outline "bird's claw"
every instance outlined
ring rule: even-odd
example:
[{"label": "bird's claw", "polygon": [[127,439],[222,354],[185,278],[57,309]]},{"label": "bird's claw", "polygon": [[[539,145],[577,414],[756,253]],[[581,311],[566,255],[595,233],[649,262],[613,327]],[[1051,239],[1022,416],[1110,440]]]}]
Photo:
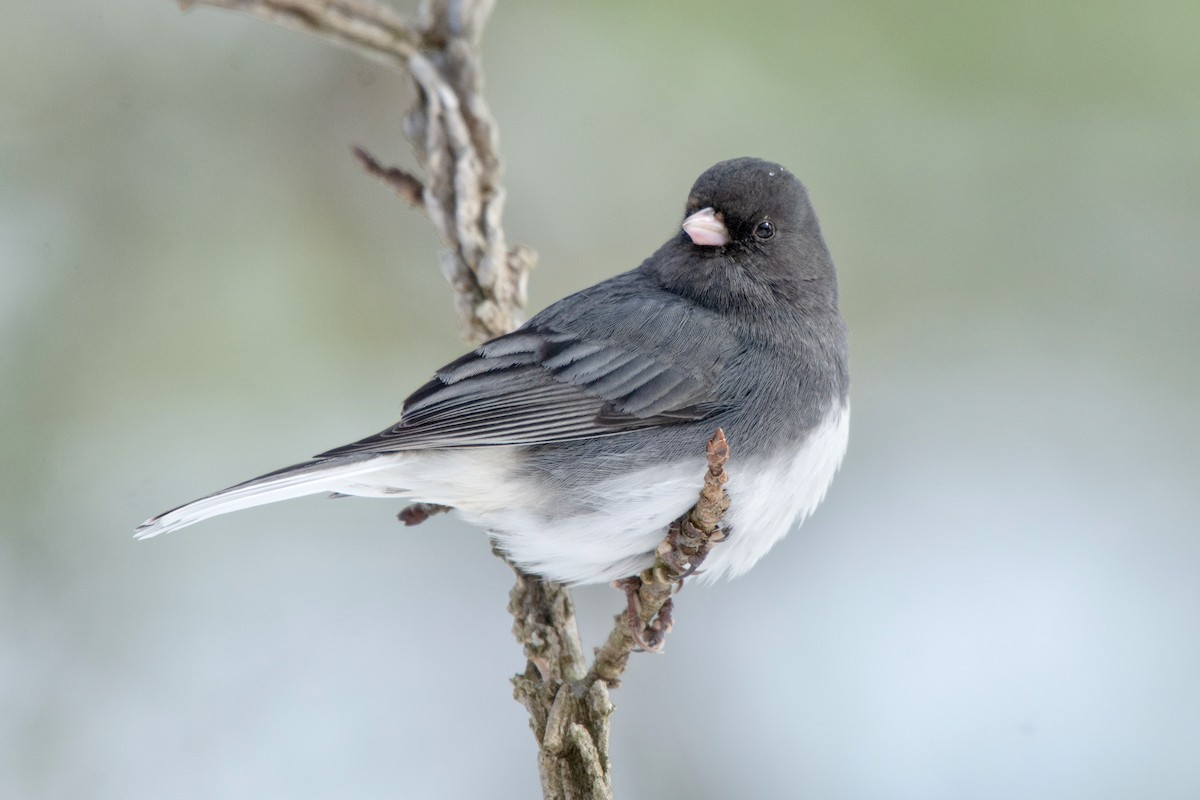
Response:
[{"label": "bird's claw", "polygon": [[627,603],[626,616],[628,630],[636,648],[643,651],[657,653],[662,652],[666,638],[673,625],[673,602],[668,598],[651,620],[643,621],[641,613],[642,609],[639,594],[643,581],[642,576],[633,576],[616,581],[614,585],[625,592]]},{"label": "bird's claw", "polygon": [[669,568],[671,579],[678,580],[697,574],[701,563],[715,545],[726,540],[729,536],[729,529],[723,525],[711,535],[707,534],[686,518],[674,521],[669,528],[667,536],[657,550],[658,558]]}]

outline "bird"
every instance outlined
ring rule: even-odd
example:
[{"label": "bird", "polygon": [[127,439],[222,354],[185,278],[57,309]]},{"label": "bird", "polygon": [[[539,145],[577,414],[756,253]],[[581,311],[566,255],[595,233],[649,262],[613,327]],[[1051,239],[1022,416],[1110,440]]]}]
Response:
[{"label": "bird", "polygon": [[694,505],[706,468],[706,444],[718,428],[724,431],[732,454],[726,466],[730,504],[722,523],[725,540],[708,555],[701,578],[706,581],[743,574],[821,503],[845,455],[849,430],[848,331],[839,309],[837,274],[805,187],[778,163],[750,157],[721,161],[702,173],[689,191],[680,229],[639,266],[570,295],[545,308],[516,330],[489,340],[442,368],[404,401],[399,421],[381,432],[195,500],[146,520],[134,534],[142,540],[225,513],[311,494],[380,497],[453,508],[469,522],[486,530],[504,556],[525,572],[570,585],[605,583],[633,576],[650,566],[668,525]]}]

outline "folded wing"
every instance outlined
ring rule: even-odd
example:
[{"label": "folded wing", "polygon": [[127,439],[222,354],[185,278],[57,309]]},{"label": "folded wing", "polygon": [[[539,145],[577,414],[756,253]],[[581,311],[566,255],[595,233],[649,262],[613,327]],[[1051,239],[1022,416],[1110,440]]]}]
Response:
[{"label": "folded wing", "polygon": [[[643,293],[617,297],[606,319],[597,320],[600,310],[583,295],[570,298],[575,304],[559,304],[553,314],[540,315],[513,333],[494,339],[445,367],[406,400],[400,422],[375,435],[318,456],[435,448],[538,444],[621,434],[642,428],[691,422],[709,417],[721,408],[714,397],[716,366],[730,351],[730,343],[703,335],[689,309],[677,303],[656,303]],[[648,335],[662,341],[646,341]]]}]

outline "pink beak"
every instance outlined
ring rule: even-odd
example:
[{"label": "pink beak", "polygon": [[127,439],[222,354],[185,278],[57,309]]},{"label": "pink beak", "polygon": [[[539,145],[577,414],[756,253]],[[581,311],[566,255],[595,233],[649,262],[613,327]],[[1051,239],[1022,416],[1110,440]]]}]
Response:
[{"label": "pink beak", "polygon": [[711,207],[707,207],[688,216],[682,223],[682,228],[695,245],[720,247],[728,244],[732,240],[723,221],[722,216]]}]

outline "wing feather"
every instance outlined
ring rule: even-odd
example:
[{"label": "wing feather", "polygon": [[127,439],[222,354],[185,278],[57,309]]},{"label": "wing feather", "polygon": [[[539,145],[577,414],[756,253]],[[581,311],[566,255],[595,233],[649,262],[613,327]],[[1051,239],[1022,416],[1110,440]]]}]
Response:
[{"label": "wing feather", "polygon": [[713,328],[698,318],[705,312],[645,284],[634,272],[612,279],[613,294],[601,304],[583,292],[554,305],[515,332],[493,339],[448,365],[406,400],[400,422],[375,435],[320,455],[325,456],[431,448],[539,444],[620,434],[648,427],[679,424],[704,419],[718,411],[715,376],[719,363],[730,355],[736,344],[712,335]]}]

